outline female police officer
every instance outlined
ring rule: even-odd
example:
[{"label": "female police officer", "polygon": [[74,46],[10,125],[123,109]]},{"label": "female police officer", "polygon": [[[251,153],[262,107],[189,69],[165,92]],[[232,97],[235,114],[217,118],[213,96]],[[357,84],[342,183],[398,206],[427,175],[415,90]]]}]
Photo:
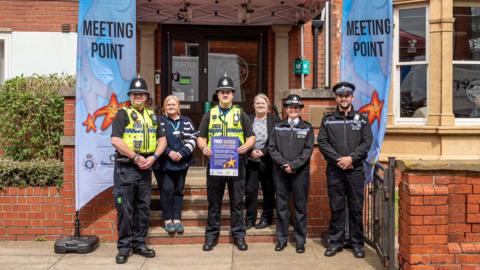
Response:
[{"label": "female police officer", "polygon": [[308,198],[310,158],[313,151],[314,143],[313,129],[310,123],[303,121],[299,115],[303,104],[299,95],[289,95],[284,104],[289,117],[276,125],[274,131],[270,134],[269,145],[269,149],[270,155],[274,162],[273,169],[273,174],[276,197],[277,213],[277,243],[275,249],[277,251],[282,251],[287,244],[288,238],[289,214],[289,201],[291,196],[293,196],[295,211],[295,222],[294,222],[296,246],[296,253],[303,253],[305,250],[305,245],[307,229],[307,204]]},{"label": "female police officer", "polygon": [[143,79],[137,78],[132,80],[128,94],[130,98],[131,106],[124,108],[118,112],[112,126],[111,141],[117,152],[117,157],[114,169],[114,183],[113,194],[118,215],[118,234],[116,263],[121,264],[126,263],[131,250],[136,254],[150,258],[155,256],[155,251],[146,246],[145,239],[148,231],[151,196],[151,166],[164,150],[166,146],[166,140],[162,132],[157,126],[157,121],[153,112],[144,106],[149,96],[146,83]]},{"label": "female police officer", "polygon": [[209,169],[210,165],[207,169],[208,218],[205,236],[205,242],[203,246],[203,251],[210,251],[217,244],[220,231],[221,212],[223,195],[225,190],[225,184],[228,185],[231,219],[231,232],[234,239],[234,244],[240,250],[244,251],[248,249],[245,239],[245,230],[243,221],[242,200],[244,196],[245,176],[245,155],[250,148],[255,144],[255,138],[250,120],[246,114],[239,108],[233,105],[233,101],[235,90],[232,80],[225,75],[218,82],[216,92],[219,99],[219,105],[212,108],[210,112],[204,115],[199,126],[199,133],[197,142],[204,155],[210,157],[212,153],[210,148],[212,137],[219,136],[235,137],[239,139],[240,147],[236,149],[240,155],[238,167],[238,176],[212,176]]}]

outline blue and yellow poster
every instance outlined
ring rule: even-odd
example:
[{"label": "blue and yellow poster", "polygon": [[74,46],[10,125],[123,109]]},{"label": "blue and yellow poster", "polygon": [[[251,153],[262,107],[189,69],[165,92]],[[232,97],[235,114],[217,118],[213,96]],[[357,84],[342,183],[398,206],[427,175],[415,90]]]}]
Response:
[{"label": "blue and yellow poster", "polygon": [[136,65],[136,0],[80,0],[79,7],[77,53],[75,140],[75,157],[76,163],[75,170],[76,210],[80,209],[94,197],[112,185],[113,181],[114,151],[110,141],[111,125],[117,111],[128,104],[127,92],[130,80],[135,77]]},{"label": "blue and yellow poster", "polygon": [[342,14],[342,39],[341,62],[341,80],[353,83],[356,87],[353,104],[354,108],[367,115],[372,129],[374,140],[365,165],[367,181],[372,177],[374,165],[378,159],[383,141],[386,125],[390,84],[393,41],[393,7],[392,0],[344,0]]}]

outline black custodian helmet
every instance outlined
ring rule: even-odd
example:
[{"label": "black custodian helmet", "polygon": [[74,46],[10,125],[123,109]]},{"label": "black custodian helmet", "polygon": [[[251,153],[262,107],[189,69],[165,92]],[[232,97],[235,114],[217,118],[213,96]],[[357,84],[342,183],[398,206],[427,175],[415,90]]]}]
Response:
[{"label": "black custodian helmet", "polygon": [[129,91],[126,93],[129,95],[133,93],[138,93],[145,94],[149,95],[147,84],[145,80],[139,77],[137,77],[131,81]]},{"label": "black custodian helmet", "polygon": [[283,107],[293,106],[297,106],[301,108],[305,107],[302,101],[300,96],[296,94],[290,94],[286,99],[283,105],[285,106]]},{"label": "black custodian helmet", "polygon": [[217,84],[216,92],[220,91],[221,90],[230,90],[234,92],[235,92],[235,88],[233,82],[233,80],[225,74],[224,76],[220,78]]}]

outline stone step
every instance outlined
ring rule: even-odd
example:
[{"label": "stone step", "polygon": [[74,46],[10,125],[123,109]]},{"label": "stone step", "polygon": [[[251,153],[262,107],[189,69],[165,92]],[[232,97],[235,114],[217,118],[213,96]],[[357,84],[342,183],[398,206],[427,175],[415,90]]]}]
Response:
[{"label": "stone step", "polygon": [[[182,220],[206,220],[208,216],[208,211],[206,210],[185,210],[183,211],[182,212]],[[153,220],[162,220],[162,211],[150,211],[150,219]],[[221,219],[230,219],[230,210],[222,210],[221,213]],[[261,216],[262,211],[260,208],[257,212],[257,217]],[[273,216],[275,217],[275,210]]]},{"label": "stone step", "polygon": [[[198,226],[205,227],[207,223],[208,210],[204,209],[198,209],[194,210],[186,210],[182,211],[182,222],[184,226]],[[163,227],[164,223],[162,215],[162,211],[151,211],[150,218],[150,226],[159,226]],[[221,225],[230,225],[230,210],[221,210]],[[262,211],[260,208],[257,214],[257,222],[260,220]],[[275,224],[275,211],[273,217],[273,221]],[[228,209],[227,207],[223,209]]]},{"label": "stone step", "polygon": [[[196,196],[190,195],[186,195],[188,196],[184,196],[183,203],[184,201],[184,206],[187,205],[208,205],[208,200],[206,195],[194,195]],[[226,194],[225,194],[222,201],[224,204],[229,203],[229,197],[228,193]],[[152,203],[153,205],[153,201],[160,201],[160,197],[158,196],[152,196]],[[263,195],[259,195],[258,198],[258,203],[264,202],[263,201]]]},{"label": "stone step", "polygon": [[[190,227],[184,227],[184,234],[174,234],[173,237],[183,237],[201,236],[205,236],[205,227],[195,226]],[[275,235],[276,231],[276,227],[277,226],[273,225],[266,228],[261,229],[257,229],[253,228],[246,231],[247,236],[262,236]],[[172,237],[165,231],[163,227],[154,227],[149,230],[148,237]],[[230,226],[222,226],[220,232],[220,236],[231,236]]]},{"label": "stone step", "polygon": [[[190,244],[204,244],[205,227],[193,226],[191,227],[185,227],[185,232],[182,234],[176,234],[170,235],[161,227],[151,227],[147,240],[148,244],[155,245]],[[271,226],[263,229],[251,229],[246,231],[246,243],[272,243],[272,251],[274,247],[273,243],[276,243],[276,229],[275,224]],[[233,243],[233,237],[232,239],[229,225],[222,225],[219,237],[219,243]],[[289,241],[294,242],[295,240],[293,234],[293,227],[289,226]]]}]

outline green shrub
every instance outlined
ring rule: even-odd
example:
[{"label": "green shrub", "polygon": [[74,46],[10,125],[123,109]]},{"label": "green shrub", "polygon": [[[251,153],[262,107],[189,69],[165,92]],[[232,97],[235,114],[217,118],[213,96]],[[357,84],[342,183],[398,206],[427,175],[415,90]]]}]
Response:
[{"label": "green shrub", "polygon": [[73,76],[52,74],[47,76],[36,75],[29,77],[20,76],[6,81],[4,85],[0,85],[0,135],[0,144],[4,151],[6,157],[16,160],[51,159],[61,159],[62,153],[62,148],[60,144],[60,139],[63,134],[63,111],[64,103],[63,98],[59,93],[60,89],[73,86],[75,82]]},{"label": "green shrub", "polygon": [[30,186],[52,186],[63,187],[63,164],[61,161],[54,159],[45,160],[15,161],[10,159],[0,158],[0,189],[10,186],[17,186],[21,187]]}]

